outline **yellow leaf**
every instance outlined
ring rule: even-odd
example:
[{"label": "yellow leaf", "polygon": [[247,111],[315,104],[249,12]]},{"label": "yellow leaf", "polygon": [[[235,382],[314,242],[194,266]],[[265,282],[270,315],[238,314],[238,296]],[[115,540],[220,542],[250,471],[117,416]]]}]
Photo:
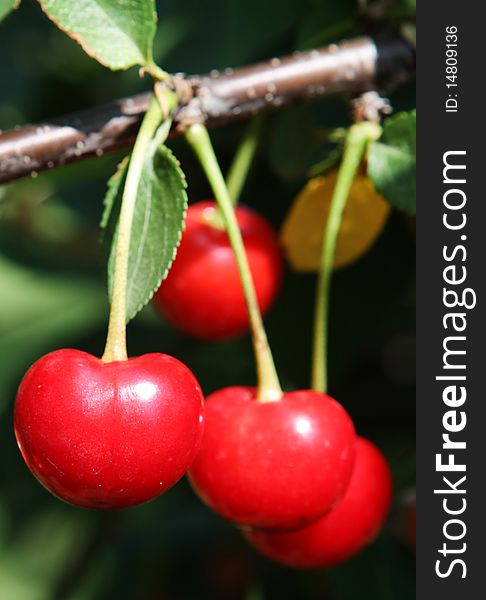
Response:
[{"label": "yellow leaf", "polygon": [[[311,179],[297,196],[287,216],[281,231],[280,238],[290,265],[297,271],[318,271],[320,266],[322,241],[332,196],[337,176],[337,170],[326,176],[321,176]],[[339,268],[353,263],[368,251],[384,227],[391,207],[375,189],[371,181],[365,175],[357,175],[350,190],[337,240],[334,262],[334,268]]]}]

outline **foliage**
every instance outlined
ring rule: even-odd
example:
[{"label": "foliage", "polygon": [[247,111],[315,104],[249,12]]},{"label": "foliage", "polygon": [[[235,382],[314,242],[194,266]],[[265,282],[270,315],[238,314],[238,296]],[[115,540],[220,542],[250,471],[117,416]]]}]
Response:
[{"label": "foliage", "polygon": [[416,197],[416,181],[415,177],[416,161],[415,155],[416,151],[416,111],[411,111],[398,114],[386,120],[382,137],[371,145],[368,160],[368,172],[378,191],[384,195],[392,204],[405,211],[411,213],[415,213]]},{"label": "foliage", "polygon": [[[167,274],[176,252],[182,232],[183,220],[187,206],[186,184],[183,173],[170,150],[164,145],[159,146],[155,143],[146,161],[139,188],[130,244],[127,295],[127,321],[131,320],[149,301]],[[110,248],[108,266],[108,288],[111,295],[114,273],[114,260],[116,249],[116,230],[126,170],[125,160],[110,180],[107,194],[105,198],[105,209],[102,220],[102,227],[107,229],[107,244]]]},{"label": "foliage", "polygon": [[7,16],[10,12],[18,7],[20,3],[20,0],[0,0],[0,21]]},{"label": "foliage", "polygon": [[52,21],[71,37],[81,44],[85,52],[113,70],[125,69],[134,65],[146,66],[152,64],[152,44],[156,26],[156,16],[154,0],[128,0],[122,3],[112,0],[79,0],[74,3],[63,0],[39,0],[43,9]]}]

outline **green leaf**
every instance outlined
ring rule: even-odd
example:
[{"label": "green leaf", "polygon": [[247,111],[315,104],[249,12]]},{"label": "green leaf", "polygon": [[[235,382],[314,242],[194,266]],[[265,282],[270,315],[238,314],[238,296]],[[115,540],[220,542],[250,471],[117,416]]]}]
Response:
[{"label": "green leaf", "polygon": [[416,110],[408,112],[402,112],[385,121],[382,135],[380,139],[370,145],[368,156],[368,173],[376,188],[391,204],[404,211],[415,214],[416,206]]},{"label": "green leaf", "polygon": [[[187,203],[186,182],[177,160],[167,147],[158,143],[159,135],[152,142],[151,150],[147,155],[139,185],[130,243],[127,288],[127,322],[131,320],[150,300],[162,281],[167,275],[176,253],[182,233]],[[105,201],[105,209],[101,224],[106,230],[106,236],[110,249],[108,264],[108,285],[111,296],[113,282],[116,242],[116,231],[127,167],[127,162],[121,164],[109,183]]]},{"label": "green leaf", "polygon": [[20,0],[0,0],[0,21],[4,19],[13,10],[17,9],[20,3]]},{"label": "green leaf", "polygon": [[126,69],[136,64],[144,66],[152,64],[152,44],[155,33],[157,16],[154,0],[100,0],[39,0],[43,10],[58,27],[79,43],[87,54],[113,70]]}]

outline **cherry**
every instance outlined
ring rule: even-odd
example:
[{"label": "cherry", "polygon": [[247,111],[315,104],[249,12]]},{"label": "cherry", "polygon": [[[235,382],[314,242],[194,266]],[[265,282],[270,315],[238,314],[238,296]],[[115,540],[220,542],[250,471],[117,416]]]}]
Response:
[{"label": "cherry", "polygon": [[[173,324],[184,332],[201,339],[218,340],[233,337],[247,330],[249,321],[236,261],[226,231],[213,225],[218,216],[215,201],[203,201],[189,206],[185,228],[177,255],[168,276],[154,296],[155,307]],[[275,298],[280,287],[282,276],[282,259],[276,234],[266,220],[249,208],[239,205],[235,210],[246,251],[259,305],[262,312],[267,311]]]},{"label": "cherry", "polygon": [[166,355],[153,353],[126,360],[106,363],[91,355],[77,350],[63,349],[48,354],[37,361],[28,371],[20,385],[16,399],[14,417],[15,433],[20,450],[30,470],[47,489],[63,500],[82,507],[96,509],[121,508],[145,502],[165,492],[179,480],[189,467],[199,447],[203,429],[203,397],[198,383],[188,368],[176,359]]},{"label": "cherry", "polygon": [[246,531],[245,535],[252,545],[266,556],[285,565],[298,568],[320,568],[332,566],[347,560],[362,549],[374,538],[386,519],[390,507],[392,494],[392,483],[390,471],[385,459],[379,450],[370,442],[362,438],[358,438],[356,452],[356,460],[350,484],[341,502],[330,512],[310,526],[291,532],[273,532],[253,529]]},{"label": "cherry", "polygon": [[255,389],[247,387],[229,387],[214,393],[207,398],[205,407],[206,423],[201,448],[188,474],[194,489],[213,510],[225,518],[240,524],[267,528],[292,529],[313,522],[331,508],[343,495],[350,479],[354,460],[356,439],[352,422],[343,408],[329,396],[309,390],[285,393],[279,401],[257,402]]}]

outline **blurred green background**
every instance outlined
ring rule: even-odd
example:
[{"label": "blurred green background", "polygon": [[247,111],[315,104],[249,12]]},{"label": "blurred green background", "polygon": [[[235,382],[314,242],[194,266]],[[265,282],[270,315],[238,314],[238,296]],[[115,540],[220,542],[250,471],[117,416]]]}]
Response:
[{"label": "blurred green background", "polygon": [[[327,571],[299,572],[279,567],[256,555],[244,542],[237,530],[206,509],[183,480],[163,498],[138,508],[108,514],[85,511],[61,503],[42,488],[26,468],[17,449],[12,430],[12,409],[17,385],[29,365],[42,354],[61,347],[74,347],[102,355],[108,308],[105,285],[104,256],[97,229],[106,182],[123,154],[117,153],[0,187],[0,600],[112,599],[168,600],[197,599],[409,600],[414,597],[414,553],[403,533],[405,494],[414,485],[415,368],[415,248],[413,222],[394,211],[378,243],[359,262],[335,274],[331,301],[330,392],[350,411],[358,431],[379,445],[391,462],[396,488],[395,508],[382,535],[370,548],[345,565]],[[165,0],[158,2],[160,21],[154,56],[166,70],[202,73],[211,69],[239,65],[360,34],[356,0]],[[89,107],[149,88],[136,72],[111,73],[86,56],[80,47],[51,25],[36,2],[26,2],[0,25],[0,130]],[[259,209],[278,229],[295,195],[308,178],[308,170],[330,151],[322,143],[322,129],[348,125],[348,103],[336,99],[280,111],[267,119],[263,140],[242,197],[244,202]],[[149,305],[128,327],[129,354],[161,351],[182,359],[196,374],[206,394],[227,385],[255,383],[249,337],[225,343],[209,344],[192,341],[163,323]],[[314,277],[287,272],[284,289],[266,324],[285,389],[308,388],[309,376]],[[190,200],[206,198],[210,193],[199,168],[180,139],[171,143],[188,177]],[[228,165],[245,127],[238,125],[214,132],[215,145],[224,166]],[[390,97],[395,111],[415,107],[414,87],[410,84]],[[414,1],[391,3],[396,14],[413,8]]]}]

